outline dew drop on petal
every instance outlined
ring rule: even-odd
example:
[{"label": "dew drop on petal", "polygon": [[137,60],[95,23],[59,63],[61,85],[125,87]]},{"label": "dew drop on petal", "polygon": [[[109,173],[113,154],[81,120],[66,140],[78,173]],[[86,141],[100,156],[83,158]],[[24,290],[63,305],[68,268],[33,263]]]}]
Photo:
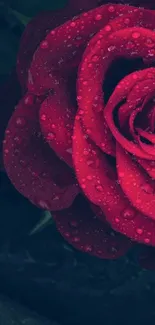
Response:
[{"label": "dew drop on petal", "polygon": [[149,238],[145,238],[144,241],[146,244],[149,244],[151,240]]},{"label": "dew drop on petal", "polygon": [[129,220],[135,219],[134,218],[136,213],[134,209],[130,208],[128,208],[124,209],[124,211],[122,213],[123,218]]},{"label": "dew drop on petal", "polygon": [[24,117],[18,117],[16,120],[16,126],[19,127],[24,127],[26,123],[26,121]]},{"label": "dew drop on petal", "polygon": [[30,94],[29,94],[26,96],[25,97],[24,101],[25,105],[31,106],[33,104],[34,100],[34,96]]},{"label": "dew drop on petal", "polygon": [[108,11],[110,12],[114,12],[115,11],[115,7],[111,5],[110,7],[109,5]]},{"label": "dew drop on petal", "polygon": [[75,237],[72,238],[72,241],[76,243],[76,242],[80,242],[80,238],[75,236]]},{"label": "dew drop on petal", "polygon": [[45,40],[41,42],[40,47],[43,49],[47,49],[49,45],[47,41]]},{"label": "dew drop on petal", "polygon": [[142,235],[143,233],[143,229],[139,228],[136,229],[137,234]]},{"label": "dew drop on petal", "polygon": [[97,21],[100,21],[102,19],[102,15],[101,14],[97,14],[95,17],[96,22]]},{"label": "dew drop on petal", "polygon": [[104,29],[104,30],[108,32],[111,31],[111,26],[110,25],[106,25]]},{"label": "dew drop on petal", "polygon": [[133,32],[132,35],[133,40],[134,39],[138,39],[140,37],[140,33],[138,32]]},{"label": "dew drop on petal", "polygon": [[46,116],[47,115],[43,114],[42,113],[41,118],[42,121],[46,121]]},{"label": "dew drop on petal", "polygon": [[53,132],[49,132],[47,135],[47,140],[49,140],[49,141],[54,139],[55,138],[55,134]]},{"label": "dew drop on petal", "polygon": [[85,245],[83,248],[85,252],[90,253],[88,252],[92,252],[93,248],[91,245]]}]

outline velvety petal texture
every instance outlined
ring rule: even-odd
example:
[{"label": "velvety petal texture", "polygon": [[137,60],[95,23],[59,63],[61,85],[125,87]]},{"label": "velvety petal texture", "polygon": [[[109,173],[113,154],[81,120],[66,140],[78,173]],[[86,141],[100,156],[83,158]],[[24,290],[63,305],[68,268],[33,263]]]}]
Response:
[{"label": "velvety petal texture", "polygon": [[40,101],[35,98],[33,94],[27,93],[23,99],[19,103],[9,122],[6,132],[4,143],[4,164],[9,177],[16,188],[33,203],[39,207],[48,210],[58,210],[69,207],[76,196],[79,190],[74,176],[71,170],[56,155],[46,142],[41,133],[39,122],[39,113]]},{"label": "velvety petal texture", "polygon": [[143,267],[154,268],[153,255],[155,243],[155,9],[154,3],[144,1],[139,4],[134,0],[129,4],[104,3],[106,1],[68,1],[68,6],[59,11],[41,13],[28,24],[23,35],[18,55],[17,66],[18,78],[25,94],[19,102],[12,114],[6,129],[3,149],[5,169],[10,179],[19,192],[40,208],[51,211],[58,229],[64,238],[77,249],[95,256],[108,259],[118,258],[137,242],[148,246],[144,254],[140,255],[139,260]]}]

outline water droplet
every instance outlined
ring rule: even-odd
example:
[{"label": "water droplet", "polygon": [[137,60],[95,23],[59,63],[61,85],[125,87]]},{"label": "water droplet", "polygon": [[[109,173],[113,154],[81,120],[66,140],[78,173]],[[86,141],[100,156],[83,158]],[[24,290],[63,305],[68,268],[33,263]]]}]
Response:
[{"label": "water droplet", "polygon": [[102,19],[102,15],[101,14],[97,14],[95,17],[96,22],[97,21],[100,21]]},{"label": "water droplet", "polygon": [[92,180],[93,177],[90,175],[88,175],[87,178],[88,180]]},{"label": "water droplet", "polygon": [[154,43],[152,39],[151,38],[147,38],[145,42],[145,45],[150,48],[151,47],[155,46],[154,45]]},{"label": "water droplet", "polygon": [[97,62],[99,59],[100,58],[96,55],[95,54],[92,58],[93,63],[94,62]]},{"label": "water droplet", "polygon": [[137,234],[142,235],[143,233],[143,229],[139,228],[136,229]]},{"label": "water droplet", "polygon": [[54,139],[55,138],[55,134],[53,132],[49,132],[47,135],[47,140],[49,140],[49,141]]},{"label": "water droplet", "polygon": [[92,252],[93,248],[91,245],[85,245],[83,248],[85,252],[90,253],[88,252]]},{"label": "water droplet", "polygon": [[19,160],[20,165],[23,167],[27,167],[28,163],[27,161],[20,159],[22,160]]},{"label": "water droplet", "polygon": [[151,240],[149,238],[145,238],[144,241],[146,244],[149,244]]},{"label": "water droplet", "polygon": [[131,38],[138,39],[140,37],[140,33],[138,32],[133,32],[131,36],[133,37]]},{"label": "water droplet", "polygon": [[40,47],[43,49],[47,49],[49,45],[47,41],[48,40],[45,40],[41,42]]},{"label": "water droplet", "polygon": [[110,12],[114,12],[115,11],[115,7],[111,5],[110,7],[109,5],[108,11]]},{"label": "water droplet", "polygon": [[75,236],[75,237],[72,238],[72,241],[76,243],[79,242],[80,242],[80,238]]},{"label": "water droplet", "polygon": [[18,117],[16,120],[16,126],[19,127],[24,127],[26,123],[26,119],[23,117]]},{"label": "water droplet", "polygon": [[124,209],[124,211],[122,213],[123,218],[128,219],[126,220],[130,220],[134,219],[136,212],[134,209],[129,207],[129,208]]},{"label": "water droplet", "polygon": [[30,94],[28,94],[27,96],[26,94],[24,101],[25,105],[31,106],[34,102],[34,96]]},{"label": "water droplet", "polygon": [[46,121],[46,115],[44,114],[42,114],[40,118],[42,121]]},{"label": "water droplet", "polygon": [[115,50],[116,47],[113,45],[112,45],[108,47],[108,51],[110,52],[114,50]]},{"label": "water droplet", "polygon": [[118,223],[120,222],[120,219],[117,217],[115,217],[115,222]]},{"label": "water droplet", "polygon": [[14,139],[15,143],[19,145],[22,143],[22,138],[20,138],[17,136],[15,136]]},{"label": "water droplet", "polygon": [[134,47],[134,43],[130,41],[126,44],[126,48],[128,49],[132,49]]},{"label": "water droplet", "polygon": [[101,185],[97,185],[96,188],[97,191],[102,192],[103,191],[103,187]]},{"label": "water droplet", "polygon": [[130,23],[130,19],[129,18],[125,18],[124,22],[125,24],[129,24]]},{"label": "water droplet", "polygon": [[54,30],[50,31],[51,36],[52,35],[56,35],[54,34],[56,33],[55,30]]},{"label": "water droplet", "polygon": [[77,24],[73,21],[74,22],[71,22],[70,26],[73,27],[77,26],[75,25]]},{"label": "water droplet", "polygon": [[65,237],[69,238],[70,237],[70,233],[68,232],[66,232],[64,233]]},{"label": "water droplet", "polygon": [[110,25],[106,25],[104,29],[106,29],[104,30],[108,32],[111,31],[111,26]]}]

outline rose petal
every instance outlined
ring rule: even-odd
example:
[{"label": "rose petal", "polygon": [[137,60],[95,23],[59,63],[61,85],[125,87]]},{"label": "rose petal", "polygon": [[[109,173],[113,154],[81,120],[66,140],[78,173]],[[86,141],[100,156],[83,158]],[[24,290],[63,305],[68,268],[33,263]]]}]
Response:
[{"label": "rose petal", "polygon": [[142,168],[138,164],[135,160],[133,160],[131,155],[130,155],[119,145],[117,145],[116,155],[117,161],[117,167],[120,184],[123,190],[133,205],[135,207],[147,216],[155,220],[155,181],[152,181]]},{"label": "rose petal", "polygon": [[52,149],[54,150],[59,157],[65,161],[68,165],[72,167],[72,141],[73,127],[76,109],[73,106],[66,88],[65,81],[62,85],[62,80],[60,85],[60,82],[57,90],[52,96],[48,96],[44,102],[42,103],[39,115],[40,115],[40,122],[42,133]]},{"label": "rose petal", "polygon": [[137,159],[137,161],[145,170],[148,174],[150,176],[154,179],[155,179],[155,160],[147,161],[149,160],[143,159]]},{"label": "rose petal", "polygon": [[[78,16],[67,22],[63,25],[48,33],[46,37],[40,44],[34,55],[29,74],[28,87],[32,91],[38,95],[42,94],[52,88],[52,84],[50,76],[55,70],[59,70],[62,74],[68,75],[68,71],[73,67],[77,66],[81,61],[82,56],[85,48],[88,42],[95,33],[99,31],[102,27],[108,23],[109,19],[114,19],[118,14],[122,14],[124,11],[129,12],[129,7],[120,5],[105,5]],[[130,11],[136,9],[131,7],[130,7]]]},{"label": "rose petal", "polygon": [[92,211],[90,209],[88,204],[81,198],[77,198],[73,205],[69,209],[58,212],[51,213],[54,218],[58,229],[64,238],[73,246],[78,249],[82,251],[101,258],[110,259],[114,259],[124,255],[131,246],[131,241],[120,234],[113,231],[106,223],[99,221]]},{"label": "rose petal", "polygon": [[[135,8],[124,6],[122,9],[116,6],[115,9],[121,12],[122,17],[119,17],[120,12],[117,12],[117,18],[109,22],[99,33],[94,36],[88,45],[84,54],[82,63],[80,66],[77,86],[78,90],[78,103],[81,111],[83,111],[82,118],[85,125],[87,129],[86,131],[93,141],[105,152],[114,156],[115,154],[115,146],[114,139],[108,126],[106,122],[103,117],[104,101],[102,87],[103,82],[105,78],[108,67],[112,61],[112,59],[109,63],[109,58],[111,53],[115,48],[115,46],[108,44],[108,37],[117,30],[126,28],[138,23],[140,17],[144,15],[144,10],[136,10]],[[132,13],[132,21],[131,18],[131,11]]]},{"label": "rose petal", "polygon": [[37,103],[37,99],[31,94],[26,94],[24,98],[19,103],[9,122],[6,132],[4,144],[4,162],[7,173],[11,181],[20,193],[27,197],[31,202],[44,209],[53,210],[57,210],[69,207],[72,203],[78,192],[78,188],[71,171],[55,154],[49,146],[44,140],[40,131],[39,120],[39,111],[40,102]]},{"label": "rose petal", "polygon": [[[113,113],[116,106],[120,104],[121,105],[122,100],[126,100],[127,106],[126,104],[126,109],[131,112],[134,111],[130,119],[130,128],[133,136],[132,117],[135,118],[136,114],[142,109],[138,107],[136,112],[134,107],[139,104],[138,100],[140,101],[146,96],[149,91],[152,92],[155,86],[155,79],[154,75],[155,69],[150,67],[150,69],[140,70],[142,71],[135,72],[124,78],[115,89],[106,106],[104,111],[104,115],[108,125],[112,133],[115,138],[126,150],[140,158],[146,158],[150,160],[154,159],[152,154],[151,156],[151,152],[147,153],[139,145],[134,142],[127,139],[122,135],[116,126],[113,117]],[[147,84],[147,87],[143,87],[143,83]]]},{"label": "rose petal", "polygon": [[98,149],[95,144],[91,141],[83,130],[80,121],[76,118],[74,130],[73,143],[73,156],[76,174],[80,185],[85,194],[91,202],[101,207],[105,215],[107,220],[115,230],[120,232],[132,239],[136,241],[150,245],[155,246],[155,221],[148,218],[133,207],[123,192],[117,180],[114,168],[110,166],[107,156]]},{"label": "rose petal", "polygon": [[94,0],[84,1],[83,0],[77,1],[69,0],[66,7],[56,11],[46,11],[41,13],[34,17],[26,27],[23,34],[21,39],[20,46],[18,54],[17,67],[17,71],[20,82],[23,88],[25,89],[27,81],[27,76],[28,70],[30,66],[33,55],[39,44],[46,36],[50,30],[54,29],[73,17],[75,15],[84,10],[88,10],[98,5],[98,0]]}]

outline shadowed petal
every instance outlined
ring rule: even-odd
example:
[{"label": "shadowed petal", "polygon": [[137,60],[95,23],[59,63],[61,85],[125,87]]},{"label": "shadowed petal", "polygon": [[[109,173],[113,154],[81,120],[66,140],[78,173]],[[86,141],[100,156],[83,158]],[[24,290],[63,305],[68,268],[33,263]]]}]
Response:
[{"label": "shadowed petal", "polygon": [[29,199],[33,203],[42,208],[48,210],[58,210],[69,207],[78,193],[78,187],[71,170],[58,158],[54,152],[45,141],[42,136],[39,124],[39,112],[40,102],[31,94],[26,94],[24,98],[19,103],[9,122],[6,132],[4,144],[4,162],[7,173],[10,179],[19,192]]}]

